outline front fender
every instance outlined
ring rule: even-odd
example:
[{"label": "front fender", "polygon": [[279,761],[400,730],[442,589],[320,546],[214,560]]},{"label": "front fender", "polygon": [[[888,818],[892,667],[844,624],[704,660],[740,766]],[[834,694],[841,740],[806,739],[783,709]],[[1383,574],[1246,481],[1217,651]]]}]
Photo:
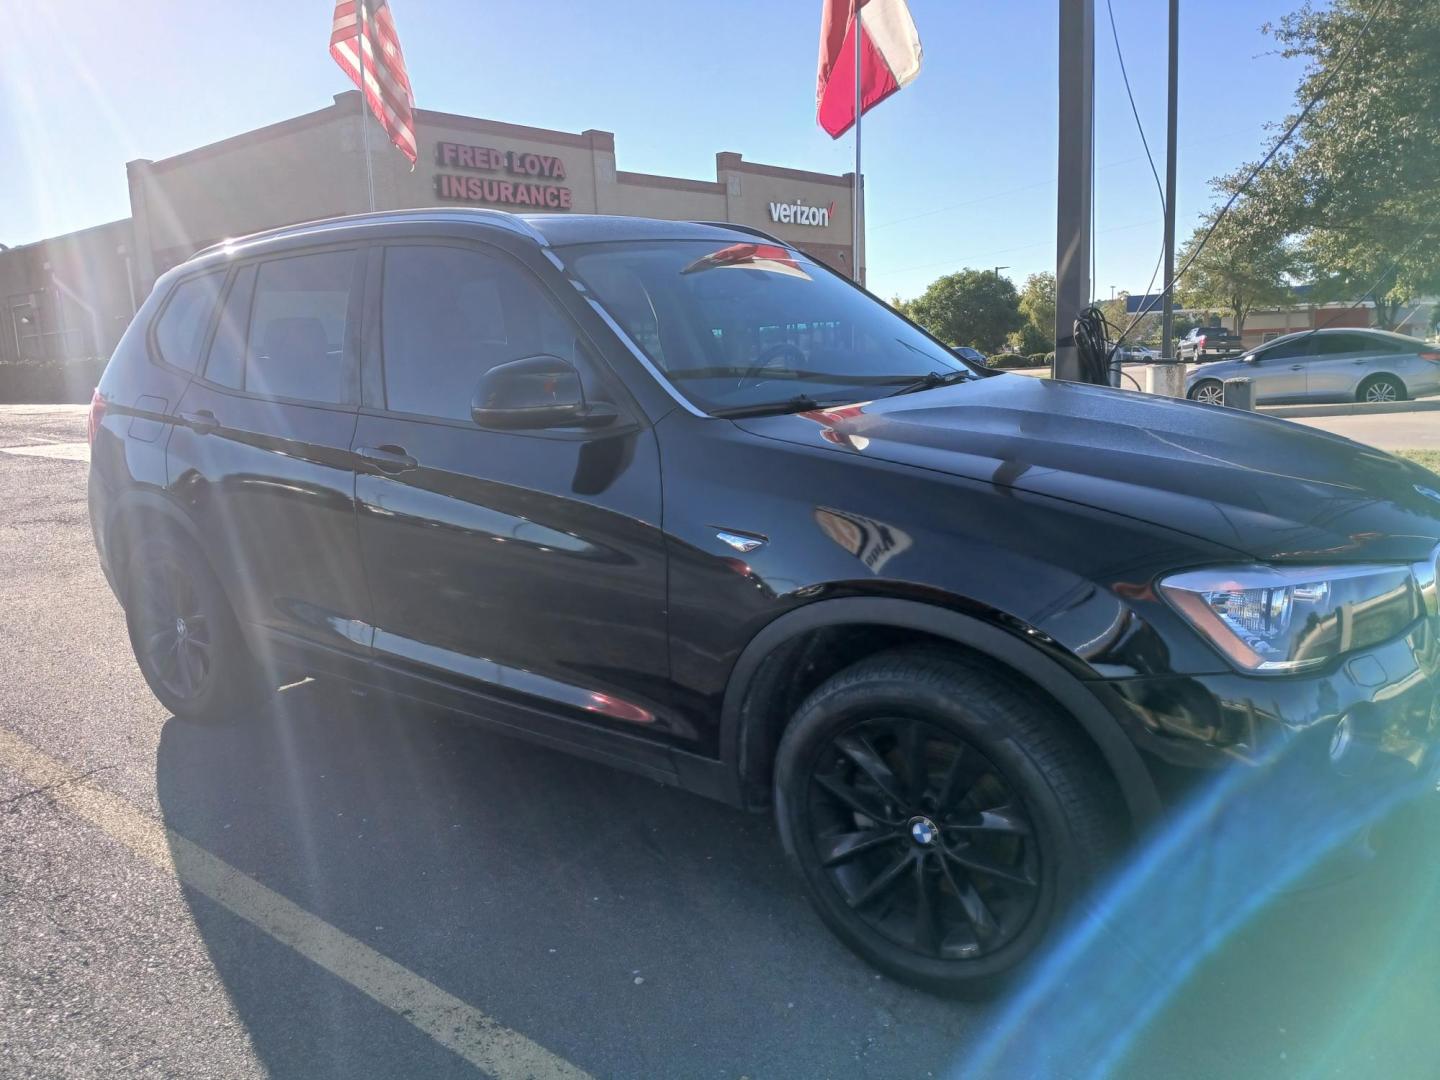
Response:
[{"label": "front fender", "polygon": [[723,756],[738,774],[742,792],[768,782],[768,767],[770,750],[749,706],[750,693],[767,659],[782,654],[785,646],[814,631],[849,626],[890,627],[938,636],[1002,665],[1049,696],[1085,731],[1110,768],[1137,829],[1143,827],[1158,816],[1162,805],[1154,783],[1139,754],[1118,723],[1080,679],[1055,660],[1014,633],[968,615],[927,604],[895,598],[851,597],[817,601],[778,617],[755,636],[742,653],[731,674],[723,699],[720,735]]}]

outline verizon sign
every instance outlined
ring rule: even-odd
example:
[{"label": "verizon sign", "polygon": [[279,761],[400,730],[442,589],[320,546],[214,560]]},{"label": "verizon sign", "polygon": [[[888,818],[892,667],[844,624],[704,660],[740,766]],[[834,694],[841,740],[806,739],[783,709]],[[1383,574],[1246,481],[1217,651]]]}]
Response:
[{"label": "verizon sign", "polygon": [[835,204],[833,200],[828,206],[822,207],[805,204],[797,201],[792,203],[769,202],[769,210],[771,221],[778,223],[802,225],[816,227],[828,227]]}]

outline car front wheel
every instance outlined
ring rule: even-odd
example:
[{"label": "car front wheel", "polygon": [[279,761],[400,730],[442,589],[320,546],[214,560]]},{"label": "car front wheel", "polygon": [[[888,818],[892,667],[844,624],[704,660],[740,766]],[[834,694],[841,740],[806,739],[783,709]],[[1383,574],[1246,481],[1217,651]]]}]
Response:
[{"label": "car front wheel", "polygon": [[1191,400],[1210,405],[1223,405],[1224,396],[1223,391],[1223,385],[1219,380],[1210,379],[1198,382],[1191,389],[1188,395]]},{"label": "car front wheel", "polygon": [[862,958],[898,980],[940,993],[987,993],[999,987],[1036,953],[1063,915],[1098,877],[1119,840],[1117,796],[1095,751],[1066,721],[1005,680],[948,653],[897,650],[860,662],[824,683],[804,703],[784,735],[776,762],[775,799],[782,842],[806,882],[812,903],[832,931]]}]

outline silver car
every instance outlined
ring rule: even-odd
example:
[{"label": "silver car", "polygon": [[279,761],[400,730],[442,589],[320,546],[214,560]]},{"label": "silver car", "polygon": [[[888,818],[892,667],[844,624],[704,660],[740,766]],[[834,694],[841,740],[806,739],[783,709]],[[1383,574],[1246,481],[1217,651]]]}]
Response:
[{"label": "silver car", "polygon": [[1356,401],[1385,403],[1440,392],[1440,348],[1411,337],[1382,330],[1334,328],[1300,332],[1274,339],[1232,360],[1203,364],[1187,376],[1186,390],[1188,398],[1210,404],[1222,404],[1224,380],[1242,377],[1252,380],[1255,404]]}]

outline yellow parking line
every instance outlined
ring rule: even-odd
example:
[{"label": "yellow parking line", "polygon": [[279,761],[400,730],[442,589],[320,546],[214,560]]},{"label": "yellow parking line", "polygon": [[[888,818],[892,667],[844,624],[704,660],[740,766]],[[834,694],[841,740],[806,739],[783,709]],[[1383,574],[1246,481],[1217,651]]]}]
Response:
[{"label": "yellow parking line", "polygon": [[498,1079],[583,1080],[588,1074],[270,889],[146,815],[126,801],[87,782],[71,769],[0,727],[0,762],[26,781],[145,860],[244,919],[386,1007],[441,1044]]}]

